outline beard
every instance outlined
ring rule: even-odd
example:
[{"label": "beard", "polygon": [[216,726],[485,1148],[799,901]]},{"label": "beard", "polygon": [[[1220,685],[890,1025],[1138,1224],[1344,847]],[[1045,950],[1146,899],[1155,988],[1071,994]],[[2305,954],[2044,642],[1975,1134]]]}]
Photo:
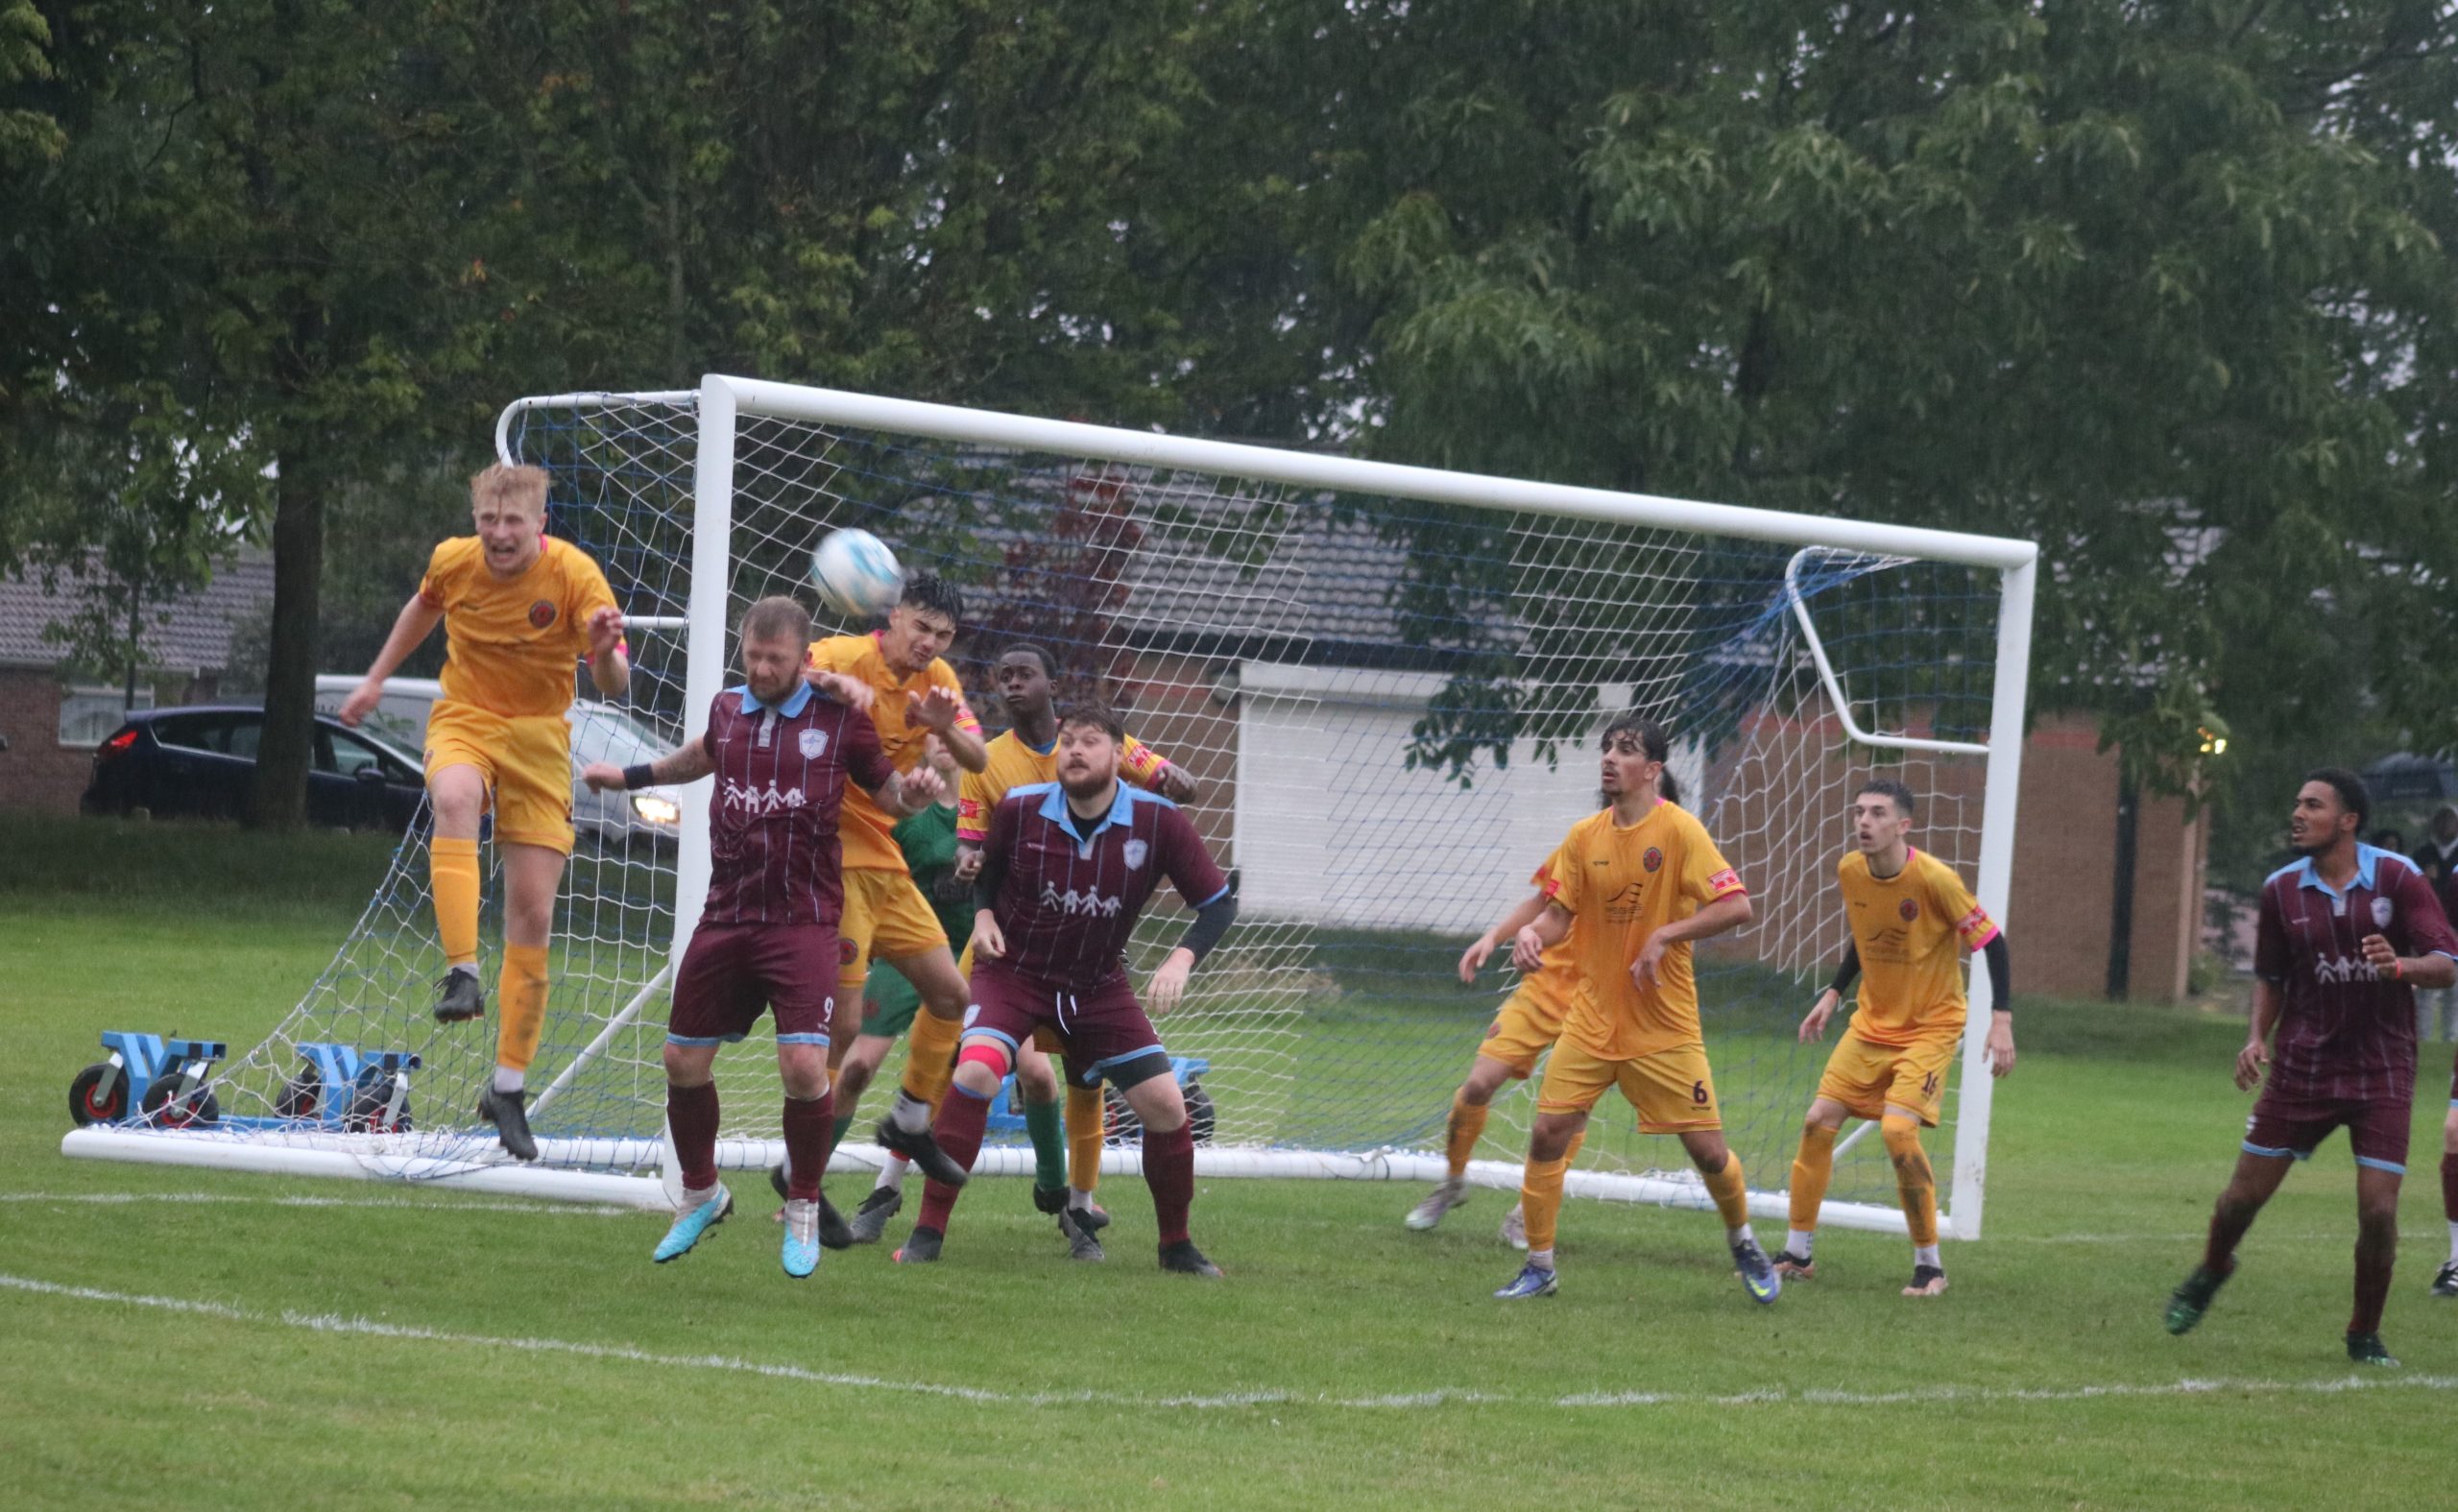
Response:
[{"label": "beard", "polygon": [[1113,767],[1106,770],[1096,770],[1079,775],[1062,772],[1058,779],[1062,790],[1072,799],[1086,799],[1097,796],[1115,780],[1116,771]]}]

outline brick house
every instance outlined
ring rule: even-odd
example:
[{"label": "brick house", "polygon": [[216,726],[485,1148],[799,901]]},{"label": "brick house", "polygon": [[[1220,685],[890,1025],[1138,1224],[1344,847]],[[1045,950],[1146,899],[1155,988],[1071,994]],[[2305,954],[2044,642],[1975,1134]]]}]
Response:
[{"label": "brick house", "polygon": [[[45,638],[45,629],[75,612],[78,587],[64,580],[55,594],[33,576],[0,578],[0,810],[73,814],[89,778],[92,749],[123,720],[127,686],[83,676],[62,663],[60,648]],[[140,708],[210,701],[217,696],[229,666],[233,628],[262,611],[272,592],[273,569],[269,553],[245,550],[220,569],[206,588],[173,600],[142,636],[147,662],[137,681],[135,703]]]}]

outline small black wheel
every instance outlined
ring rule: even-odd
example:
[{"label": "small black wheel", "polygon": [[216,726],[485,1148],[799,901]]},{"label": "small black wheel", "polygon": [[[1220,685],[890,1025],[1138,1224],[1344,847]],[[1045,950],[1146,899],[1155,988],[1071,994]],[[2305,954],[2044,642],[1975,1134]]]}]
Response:
[{"label": "small black wheel", "polygon": [[1213,1143],[1217,1125],[1217,1111],[1210,1095],[1199,1080],[1190,1079],[1185,1085],[1183,1092],[1194,1142],[1199,1145]]},{"label": "small black wheel", "polygon": [[196,1087],[173,1103],[173,1092],[180,1078],[175,1072],[157,1079],[148,1089],[139,1109],[158,1129],[208,1128],[218,1124],[220,1116],[218,1102],[209,1088]]},{"label": "small black wheel", "polygon": [[105,1077],[115,1069],[108,1063],[98,1063],[84,1068],[73,1078],[69,1092],[69,1111],[77,1127],[117,1120],[127,1114],[129,1081],[123,1068],[113,1077],[108,1093],[100,1091]]},{"label": "small black wheel", "polygon": [[312,1121],[318,1116],[321,1089],[320,1079],[310,1070],[304,1070],[287,1081],[277,1101],[277,1114],[280,1118],[303,1122]]},{"label": "small black wheel", "polygon": [[354,1087],[350,1106],[345,1119],[345,1127],[351,1132],[367,1133],[408,1132],[411,1127],[406,1098],[398,1124],[388,1121],[389,1108],[394,1089],[394,1072],[387,1072],[379,1067],[371,1067],[362,1070]]}]

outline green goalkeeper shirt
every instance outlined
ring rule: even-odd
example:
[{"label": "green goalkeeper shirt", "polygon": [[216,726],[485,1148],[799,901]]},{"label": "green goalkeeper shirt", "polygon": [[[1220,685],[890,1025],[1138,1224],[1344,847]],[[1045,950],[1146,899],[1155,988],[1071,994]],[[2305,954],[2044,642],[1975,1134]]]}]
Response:
[{"label": "green goalkeeper shirt", "polygon": [[970,935],[974,914],[970,889],[953,887],[951,881],[957,852],[956,808],[935,803],[921,812],[904,819],[893,828],[892,834],[919,889],[949,934],[952,948],[960,949]]}]

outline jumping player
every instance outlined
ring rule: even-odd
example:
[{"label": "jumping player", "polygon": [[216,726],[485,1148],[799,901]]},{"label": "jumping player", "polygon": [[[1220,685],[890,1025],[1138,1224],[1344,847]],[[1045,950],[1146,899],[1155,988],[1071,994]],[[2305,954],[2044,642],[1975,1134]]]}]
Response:
[{"label": "jumping player", "polygon": [[[1000,696],[1013,723],[1010,730],[989,742],[985,769],[964,777],[958,821],[956,876],[969,882],[978,870],[989,816],[1009,792],[1025,785],[1049,782],[1056,778],[1058,717],[1054,703],[1055,660],[1041,645],[1021,642],[1004,647],[993,671]],[[1104,1102],[1097,1087],[1069,1086],[1065,1110],[1067,1172],[1062,1186],[1036,1181],[1036,1206],[1054,1216],[1074,1259],[1103,1259],[1096,1236],[1110,1218],[1095,1200],[1104,1144]],[[1120,778],[1180,804],[1193,803],[1201,789],[1189,774],[1130,735],[1124,739],[1118,761]],[[1046,1077],[1047,1055],[1056,1042],[1046,1034],[1017,1064],[1020,1082]],[[896,1210],[902,1188],[888,1185],[892,1173],[901,1182],[901,1167],[881,1172],[880,1188],[864,1204],[864,1212],[882,1203],[881,1222]],[[974,959],[969,946],[957,965],[969,975]],[[855,1214],[855,1230],[862,1233],[862,1213]]]},{"label": "jumping player", "polygon": [[622,618],[599,565],[577,545],[543,536],[549,477],[542,468],[496,464],[470,479],[475,534],[438,544],[417,593],[407,602],[365,678],[338,712],[353,728],[379,705],[386,680],[442,619],[446,629],[446,657],[425,735],[425,776],[434,814],[429,880],[440,940],[448,965],[433,1011],[446,1024],[479,1017],[485,1008],[477,963],[481,883],[477,851],[481,818],[493,807],[506,890],[496,1064],[477,1114],[496,1125],[503,1147],[520,1161],[538,1156],[525,1113],[525,1077],[541,1037],[548,991],[547,945],[561,876],[573,845],[568,708],[574,698],[576,661],[585,657],[593,685],[608,699],[623,696],[630,683]]},{"label": "jumping player", "polygon": [[2236,1266],[2235,1249],[2294,1162],[2306,1159],[2333,1128],[2347,1127],[2356,1164],[2358,1220],[2353,1311],[2345,1336],[2348,1357],[2360,1364],[2396,1367],[2378,1333],[2398,1239],[2398,1201],[2407,1149],[2416,1064],[2414,990],[2458,983],[2458,941],[2429,885],[2409,860],[2356,841],[2370,816],[2370,792],[2354,772],[2327,767],[2307,775],[2289,818],[2289,840],[2302,857],[2266,879],[2258,911],[2253,1021],[2233,1072],[2241,1091],[2262,1084],[2230,1182],[2216,1203],[2203,1261],[2171,1295],[2164,1319],[2171,1334],[2191,1331]]},{"label": "jumping player", "polygon": [[820,1257],[819,1184],[831,1148],[833,1113],[828,1068],[838,959],[835,928],[843,901],[838,824],[848,779],[884,813],[907,814],[935,801],[944,784],[928,767],[900,776],[885,758],[869,716],[854,707],[860,685],[833,675],[807,684],[802,664],[810,631],[808,613],[790,598],[771,597],[751,606],[739,629],[745,684],[717,695],[701,736],[655,762],[624,768],[593,763],[582,775],[594,790],[687,783],[718,773],[710,806],[711,874],[701,918],[677,972],[666,1045],[667,1116],[685,1188],[677,1218],[652,1255],[661,1263],[686,1253],[733,1209],[713,1161],[720,1108],[711,1069],[719,1044],[742,1040],[763,1010],[773,1012],[784,1099],[783,1129],[791,1167],[781,1261],[788,1276],[808,1277]]},{"label": "jumping player", "polygon": [[[952,944],[970,940],[974,914],[971,875],[958,876],[957,783],[967,779],[951,754],[928,738],[929,763],[949,788],[930,807],[897,824],[892,835],[915,880]],[[875,960],[863,988],[859,1030],[836,1073],[837,1139],[841,1140],[855,1117],[858,1101],[899,1037],[909,1028],[922,1004],[919,992],[894,968]],[[1035,1154],[1035,1199],[1046,1210],[1065,1202],[1067,1152],[1061,1131],[1058,1084],[1046,1056],[1026,1056],[1017,1062],[1018,1097]],[[901,1204],[903,1178],[910,1163],[891,1154],[847,1228],[849,1243],[876,1242]],[[970,953],[959,961],[959,971],[969,971]]]},{"label": "jumping player", "polygon": [[1908,786],[1877,778],[1862,784],[1851,808],[1856,849],[1838,860],[1837,875],[1852,931],[1837,973],[1799,1026],[1803,1044],[1820,1039],[1844,995],[1866,970],[1854,1017],[1831,1056],[1808,1113],[1792,1175],[1790,1234],[1774,1263],[1788,1281],[1814,1278],[1814,1234],[1832,1169],[1837,1134],[1847,1116],[1879,1121],[1914,1247],[1914,1270],[1904,1297],[1936,1296],[1947,1289],[1939,1248],[1934,1172],[1919,1140],[1919,1128],[1937,1126],[1943,1088],[1969,1017],[1960,955],[1964,948],[1983,950],[1990,975],[1992,1010],[1985,1043],[1992,1075],[2005,1076],[2014,1063],[2010,989],[2010,956],[2005,937],[1947,864],[1907,844],[1917,803]]},{"label": "jumping player", "polygon": [[[949,947],[948,935],[918,888],[893,837],[894,821],[857,789],[847,796],[843,828],[844,898],[839,995],[847,1002],[858,1002],[873,958],[884,960],[903,973],[921,995],[923,1011],[914,1023],[903,1087],[889,1116],[878,1128],[879,1142],[941,1179],[961,1182],[965,1173],[943,1157],[930,1137],[929,1111],[945,1088],[969,994]],[[963,610],[956,588],[926,573],[907,580],[886,628],[869,635],[833,636],[809,645],[809,679],[841,673],[868,688],[870,713],[888,759],[898,771],[909,771],[925,760],[924,737],[934,734],[966,771],[980,771],[987,760],[979,724],[963,701],[960,682],[941,655],[953,643]]]},{"label": "jumping player", "polygon": [[[1115,1085],[1143,1123],[1143,1171],[1155,1205],[1162,1268],[1208,1278],[1221,1274],[1188,1236],[1193,1157],[1193,1130],[1166,1052],[1127,977],[1122,951],[1144,906],[1165,876],[1197,915],[1148,984],[1153,1015],[1166,1016],[1178,1002],[1191,970],[1222,937],[1237,914],[1234,897],[1193,825],[1169,800],[1140,793],[1118,780],[1123,728],[1107,709],[1079,707],[1060,721],[1057,782],[1019,787],[993,811],[976,886],[976,1015],[965,1029],[952,1089],[936,1117],[937,1140],[954,1162],[967,1166],[980,1144],[988,1104],[1016,1055],[1045,1027],[1059,1035],[1071,1085]],[[905,1263],[936,1260],[959,1187],[935,1179],[927,1184],[920,1220],[895,1258]]]},{"label": "jumping player", "polygon": [[1658,793],[1669,744],[1664,729],[1651,718],[1627,712],[1609,723],[1603,734],[1602,786],[1612,806],[1576,825],[1546,867],[1549,906],[1514,939],[1513,964],[1526,973],[1542,972],[1544,952],[1568,936],[1579,970],[1573,1003],[1542,1080],[1521,1194],[1530,1253],[1522,1271],[1495,1295],[1512,1299],[1552,1295],[1557,1288],[1554,1245],[1570,1147],[1603,1092],[1615,1086],[1635,1106],[1642,1133],[1675,1135],[1701,1174],[1726,1227],[1730,1251],[1752,1300],[1771,1304],[1780,1292],[1780,1279],[1750,1233],[1743,1164],[1725,1144],[1701,1034],[1691,957],[1693,942],[1747,924],[1753,913],[1746,889],[1697,819]]}]

